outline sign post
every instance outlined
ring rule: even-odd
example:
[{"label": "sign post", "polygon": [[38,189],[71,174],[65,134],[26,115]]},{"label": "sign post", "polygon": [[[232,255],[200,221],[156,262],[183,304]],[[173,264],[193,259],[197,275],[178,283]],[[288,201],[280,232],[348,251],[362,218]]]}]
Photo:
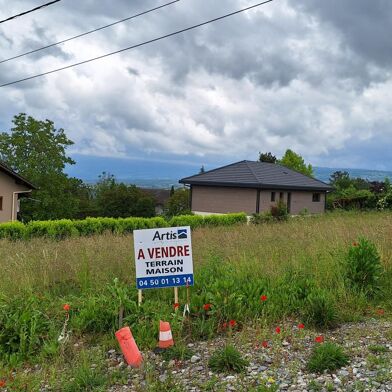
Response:
[{"label": "sign post", "polygon": [[139,305],[141,304],[142,298],[142,290],[155,288],[174,287],[175,303],[178,303],[178,287],[184,286],[189,287],[194,285],[191,237],[191,230],[189,226],[184,227],[178,227],[137,230],[134,231],[134,242],[136,273],[136,284],[139,291],[138,298]]}]

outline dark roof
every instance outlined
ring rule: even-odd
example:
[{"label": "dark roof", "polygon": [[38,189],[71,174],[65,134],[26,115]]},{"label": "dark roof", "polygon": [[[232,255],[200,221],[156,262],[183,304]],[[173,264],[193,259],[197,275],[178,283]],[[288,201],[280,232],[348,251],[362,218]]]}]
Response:
[{"label": "dark roof", "polygon": [[277,164],[244,160],[239,162],[208,171],[204,173],[181,179],[179,182],[184,184],[218,186],[275,189],[310,190],[315,191],[329,191],[333,189],[331,186],[323,182]]},{"label": "dark roof", "polygon": [[1,171],[7,174],[13,178],[14,178],[16,182],[34,190],[37,189],[33,184],[23,177],[17,173],[8,166],[5,163],[0,161],[0,171]]},{"label": "dark roof", "polygon": [[166,189],[154,188],[141,188],[144,192],[151,196],[155,199],[156,205],[164,205],[166,201],[170,198],[170,190]]}]

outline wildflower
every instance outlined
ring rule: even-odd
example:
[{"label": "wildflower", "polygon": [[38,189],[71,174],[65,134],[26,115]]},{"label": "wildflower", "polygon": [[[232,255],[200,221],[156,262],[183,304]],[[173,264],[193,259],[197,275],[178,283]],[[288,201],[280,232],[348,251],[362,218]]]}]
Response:
[{"label": "wildflower", "polygon": [[318,336],[315,338],[315,342],[318,343],[323,343],[324,341],[324,337],[322,336]]},{"label": "wildflower", "polygon": [[70,308],[70,305],[68,304],[64,304],[63,306],[63,310],[67,312],[69,312]]},{"label": "wildflower", "polygon": [[267,296],[265,295],[261,295],[260,298],[261,301],[264,302],[267,300]]},{"label": "wildflower", "polygon": [[268,348],[269,346],[267,341],[262,341],[262,347],[264,348]]},{"label": "wildflower", "polygon": [[267,381],[269,381],[267,382],[271,384],[275,383],[275,380],[271,377],[269,377]]},{"label": "wildflower", "polygon": [[304,329],[305,327],[303,323],[300,323],[298,326],[299,329]]},{"label": "wildflower", "polygon": [[231,326],[232,328],[235,327],[237,323],[236,322],[236,321],[232,319],[232,320],[229,321],[230,328]]},{"label": "wildflower", "polygon": [[222,328],[225,329],[228,327],[228,323],[226,322],[225,321],[222,325]]},{"label": "wildflower", "polygon": [[203,305],[203,309],[206,311],[209,311],[211,309],[212,305],[213,304],[208,303]]},{"label": "wildflower", "polygon": [[174,309],[175,309],[179,308],[180,304],[178,303],[174,303],[173,307],[174,305]]},{"label": "wildflower", "polygon": [[281,328],[280,327],[276,327],[275,332],[278,334],[282,333],[281,332]]},{"label": "wildflower", "polygon": [[376,310],[376,313],[379,315],[384,315],[385,312],[384,309],[380,308]]},{"label": "wildflower", "polygon": [[0,378],[0,388],[2,388],[6,386],[6,381],[5,380],[1,380]]}]

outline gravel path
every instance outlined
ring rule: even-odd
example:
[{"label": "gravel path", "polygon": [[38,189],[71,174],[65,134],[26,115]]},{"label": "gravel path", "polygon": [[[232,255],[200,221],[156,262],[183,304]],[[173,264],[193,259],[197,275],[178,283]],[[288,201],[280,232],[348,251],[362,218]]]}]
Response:
[{"label": "gravel path", "polygon": [[271,338],[268,342],[268,348],[262,347],[261,340],[256,338],[257,331],[243,331],[232,337],[231,341],[249,362],[245,372],[240,374],[215,374],[208,369],[208,360],[213,352],[227,342],[227,338],[218,338],[212,341],[188,345],[193,352],[192,358],[185,361],[164,361],[161,356],[150,352],[144,353],[144,366],[140,369],[129,369],[124,364],[121,354],[113,349],[108,352],[108,371],[121,371],[123,385],[115,385],[108,389],[110,392],[133,391],[269,391],[392,391],[392,322],[372,319],[362,323],[346,324],[335,330],[323,334],[325,341],[334,342],[343,346],[350,359],[349,365],[332,373],[312,374],[306,371],[307,360],[315,343],[316,334],[290,325],[283,326],[281,334],[271,333]]}]

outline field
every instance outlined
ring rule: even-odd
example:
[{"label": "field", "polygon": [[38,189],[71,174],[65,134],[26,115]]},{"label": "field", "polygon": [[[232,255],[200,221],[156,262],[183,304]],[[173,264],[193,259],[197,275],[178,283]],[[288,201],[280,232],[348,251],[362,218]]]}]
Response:
[{"label": "field", "polygon": [[[112,349],[118,350],[113,333],[119,326],[119,318],[123,318],[123,324],[129,325],[140,348],[146,352],[156,346],[159,319],[170,320],[175,340],[179,346],[211,339],[232,338],[232,335],[262,337],[278,324],[303,322],[310,331],[324,331],[347,322],[358,322],[382,314],[383,318],[389,319],[392,309],[392,214],[385,212],[357,213],[329,213],[324,216],[296,218],[287,222],[259,225],[240,224],[226,227],[198,228],[192,234],[195,275],[195,285],[191,290],[191,317],[183,319],[182,310],[186,298],[184,289],[180,289],[180,311],[174,312],[173,289],[145,290],[143,306],[138,307],[135,285],[132,235],[105,234],[88,237],[71,238],[60,241],[45,239],[34,239],[27,241],[0,240],[0,380],[5,380],[12,390],[55,390],[62,391],[107,390],[108,385],[117,385],[128,382],[120,368],[107,377],[106,352]],[[348,285],[344,262],[348,251],[362,236],[375,244],[381,257],[382,271],[376,290],[372,295]],[[57,339],[62,329],[65,318],[64,304],[70,304],[69,339],[64,343],[58,343]],[[164,390],[145,371],[146,386],[152,390]],[[235,327],[228,329],[224,325],[235,319]],[[211,304],[210,311],[203,308],[204,304]],[[261,295],[266,295],[267,301],[260,300]],[[91,368],[91,361],[97,366]]]}]

